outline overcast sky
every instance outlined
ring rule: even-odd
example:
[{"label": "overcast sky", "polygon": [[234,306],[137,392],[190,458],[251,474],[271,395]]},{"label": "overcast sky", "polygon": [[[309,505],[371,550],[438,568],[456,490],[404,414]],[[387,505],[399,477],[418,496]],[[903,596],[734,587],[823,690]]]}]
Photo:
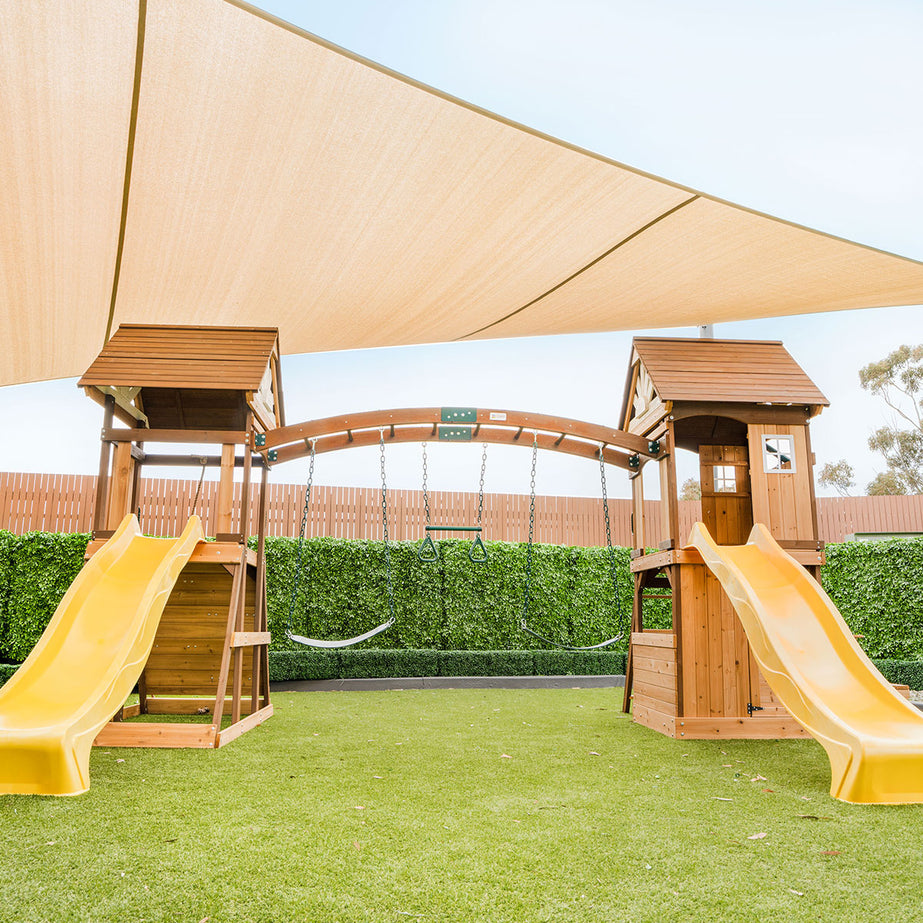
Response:
[{"label": "overcast sky", "polygon": [[[809,0],[762,2],[625,2],[476,0],[432,3],[420,0],[305,2],[263,0],[263,8],[337,44],[492,111],[633,166],[746,206],[883,249],[923,260],[923,127],[918,96],[923,79],[923,3],[882,0],[876,3]],[[449,404],[533,410],[616,424],[632,332],[286,357],[282,365],[288,421],[362,409]],[[812,427],[819,464],[847,456],[864,486],[883,466],[866,448],[868,433],[886,421],[883,406],[858,389],[857,369],[904,343],[923,343],[923,310],[916,306],[720,325],[717,336],[781,339],[832,402]],[[0,388],[0,423],[6,436],[0,455],[0,469],[95,473],[101,412],[68,381]],[[539,492],[594,495],[599,490],[595,464],[544,455],[539,462]],[[429,455],[432,486],[460,490],[476,487],[479,449],[434,446]],[[376,453],[355,450],[318,458],[319,482],[367,485],[377,483]],[[528,453],[491,446],[487,490],[528,492]],[[419,446],[394,446],[387,465],[393,487],[419,486]],[[274,471],[274,481],[300,481],[305,467],[296,462]],[[627,496],[627,481],[613,470],[609,495]],[[644,332],[695,336],[690,328]]]}]

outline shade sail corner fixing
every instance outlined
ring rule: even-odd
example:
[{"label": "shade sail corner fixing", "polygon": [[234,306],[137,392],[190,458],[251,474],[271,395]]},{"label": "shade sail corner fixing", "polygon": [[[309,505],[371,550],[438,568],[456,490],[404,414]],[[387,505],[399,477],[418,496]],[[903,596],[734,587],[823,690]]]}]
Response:
[{"label": "shade sail corner fixing", "polygon": [[9,347],[0,358],[0,384],[80,375],[102,347],[101,332],[124,323],[277,326],[286,353],[669,326],[923,302],[923,264],[753,211],[548,136],[389,70],[237,0],[64,0],[51,15],[39,4],[15,0],[0,10],[0,26],[11,39],[0,48],[0,75],[12,112],[9,141],[0,147],[0,174],[15,193],[0,199],[0,228],[4,228],[0,328]]}]

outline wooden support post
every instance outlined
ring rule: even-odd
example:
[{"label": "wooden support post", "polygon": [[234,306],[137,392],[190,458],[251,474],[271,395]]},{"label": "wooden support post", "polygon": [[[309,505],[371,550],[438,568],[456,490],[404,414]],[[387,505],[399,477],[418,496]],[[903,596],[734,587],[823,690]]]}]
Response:
[{"label": "wooden support post", "polygon": [[[265,546],[267,519],[268,470],[265,466],[262,470],[259,493],[257,564],[253,628],[254,632],[267,632]],[[253,648],[252,670],[251,713],[257,710],[260,695],[263,691],[261,679],[264,674],[264,660],[266,661],[265,672],[267,680],[263,705],[269,704],[268,673],[268,647]]]},{"label": "wooden support post", "polygon": [[216,735],[215,746],[217,747],[217,734],[220,730],[228,684],[232,652],[231,643],[233,635],[236,629],[238,612],[245,602],[246,588],[246,549],[243,548],[237,562],[232,583],[226,632],[217,688],[214,715],[214,724],[216,728]]},{"label": "wooden support post", "polygon": [[632,497],[632,525],[633,549],[637,552],[643,553],[645,549],[646,535],[644,507],[643,480],[643,474],[639,473],[631,479]]},{"label": "wooden support post", "polygon": [[663,550],[682,547],[684,539],[679,533],[678,493],[675,452],[673,448],[673,422],[667,422],[667,435],[661,438],[664,453],[659,461],[661,522],[661,532],[662,538],[658,548]]},{"label": "wooden support post", "polygon": [[131,454],[132,443],[124,442],[118,444],[115,451],[110,482],[107,522],[106,528],[111,529],[117,528],[122,519],[131,511],[131,490],[135,463]]},{"label": "wooden support post", "polygon": [[224,444],[222,448],[222,459],[216,509],[216,519],[214,527],[215,534],[231,532],[233,519],[233,485],[235,465],[235,444]]},{"label": "wooden support post", "polygon": [[[805,449],[806,463],[810,471],[810,475],[807,479],[810,501],[810,505],[812,520],[812,537],[815,542],[819,542],[820,536],[818,523],[817,504],[813,472],[814,466],[814,454],[812,448],[810,434],[810,427],[806,425],[804,428],[805,440]],[[820,571],[819,567],[815,569],[817,573],[818,581]],[[817,547],[823,547],[821,544]]]},{"label": "wooden support post", "polygon": [[[107,528],[106,522],[108,499],[108,485],[111,450],[111,444],[103,438],[101,442],[95,506],[94,512],[93,527],[94,532],[101,531]],[[115,398],[111,395],[107,394],[104,399],[104,411],[103,434],[112,427],[115,407]]]},{"label": "wooden support post", "polygon": [[[132,470],[129,510],[137,515],[140,523],[141,518],[140,511],[140,489],[141,473],[143,462],[135,458]],[[143,450],[143,444],[139,444],[138,447]]]},{"label": "wooden support post", "polygon": [[631,700],[633,680],[633,646],[631,640],[633,633],[643,631],[643,612],[642,608],[643,592],[647,571],[642,571],[634,575],[634,587],[632,605],[632,617],[628,651],[626,662],[626,675],[623,696],[623,712],[628,714],[631,710]]},{"label": "wooden support post", "polygon": [[671,593],[672,627],[675,639],[676,661],[676,682],[677,714],[681,716],[685,714],[684,707],[683,668],[683,660],[685,652],[683,637],[683,596],[681,590],[681,567],[675,564],[664,568],[664,572],[671,586]]},{"label": "wooden support post", "polygon": [[[243,472],[241,500],[238,512],[238,531],[242,536],[242,541],[245,545],[249,536],[250,522],[250,498],[252,463],[252,455],[251,444],[248,440],[244,447]],[[247,419],[247,430],[252,433],[253,427],[253,414],[249,413]]]},{"label": "wooden support post", "polygon": [[666,461],[665,483],[661,480],[661,497],[669,497],[669,509],[668,534],[673,543],[671,547],[678,548],[682,547],[687,537],[679,536],[679,494],[678,489],[675,448],[674,427],[672,420],[667,422],[667,437],[660,442],[665,443],[665,448],[668,454]]},{"label": "wooden support post", "polygon": [[241,719],[241,708],[243,661],[243,648],[234,644],[234,636],[243,632],[245,625],[245,620],[247,577],[247,568],[244,557],[240,567],[243,575],[242,590],[239,595],[239,601],[235,623],[235,630],[229,639],[233,652],[232,720],[232,724],[236,724]]}]

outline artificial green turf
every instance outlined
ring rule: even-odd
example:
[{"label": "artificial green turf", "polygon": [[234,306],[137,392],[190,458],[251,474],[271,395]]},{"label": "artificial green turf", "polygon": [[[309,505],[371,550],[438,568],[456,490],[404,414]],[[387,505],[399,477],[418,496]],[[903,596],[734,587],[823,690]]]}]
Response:
[{"label": "artificial green turf", "polygon": [[850,806],[830,799],[827,757],[814,741],[675,742],[633,724],[619,712],[620,690],[455,690],[276,694],[276,717],[220,751],[94,750],[91,792],[78,798],[0,797],[0,920],[5,921],[362,921],[754,921],[891,921],[920,919],[923,807]]}]

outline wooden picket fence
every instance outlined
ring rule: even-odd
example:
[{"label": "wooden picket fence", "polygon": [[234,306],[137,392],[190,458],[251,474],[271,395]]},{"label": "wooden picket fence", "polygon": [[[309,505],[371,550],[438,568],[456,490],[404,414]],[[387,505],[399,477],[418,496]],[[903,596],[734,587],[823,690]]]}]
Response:
[{"label": "wooden picket fence", "polygon": [[[29,531],[90,532],[97,477],[88,475],[0,473],[0,529],[21,533]],[[826,542],[838,542],[855,533],[923,533],[923,496],[820,498],[818,502],[819,532]],[[306,529],[306,535],[379,540],[383,537],[381,490],[370,488],[314,486]],[[589,546],[605,545],[605,528],[601,500],[592,498],[541,496],[535,499],[535,541],[548,543]],[[142,479],[140,511],[142,526],[149,535],[178,535],[192,511],[198,480]],[[528,538],[529,496],[514,494],[485,494],[482,520],[484,540],[524,541]],[[389,537],[395,540],[417,540],[424,536],[425,515],[422,491],[389,489],[387,497]],[[270,484],[268,499],[268,534],[297,536],[301,522],[304,494],[303,485]],[[434,491],[429,494],[433,525],[473,526],[477,521],[477,493]],[[614,499],[609,501],[612,542],[617,545],[630,546],[630,500]],[[216,514],[217,482],[205,481],[196,507],[209,534]],[[648,543],[659,542],[659,501],[647,501]],[[681,535],[700,517],[698,501],[680,503]],[[257,524],[257,493],[254,487],[249,501],[249,534],[255,534]],[[235,509],[241,500],[241,485],[236,484]]]}]

